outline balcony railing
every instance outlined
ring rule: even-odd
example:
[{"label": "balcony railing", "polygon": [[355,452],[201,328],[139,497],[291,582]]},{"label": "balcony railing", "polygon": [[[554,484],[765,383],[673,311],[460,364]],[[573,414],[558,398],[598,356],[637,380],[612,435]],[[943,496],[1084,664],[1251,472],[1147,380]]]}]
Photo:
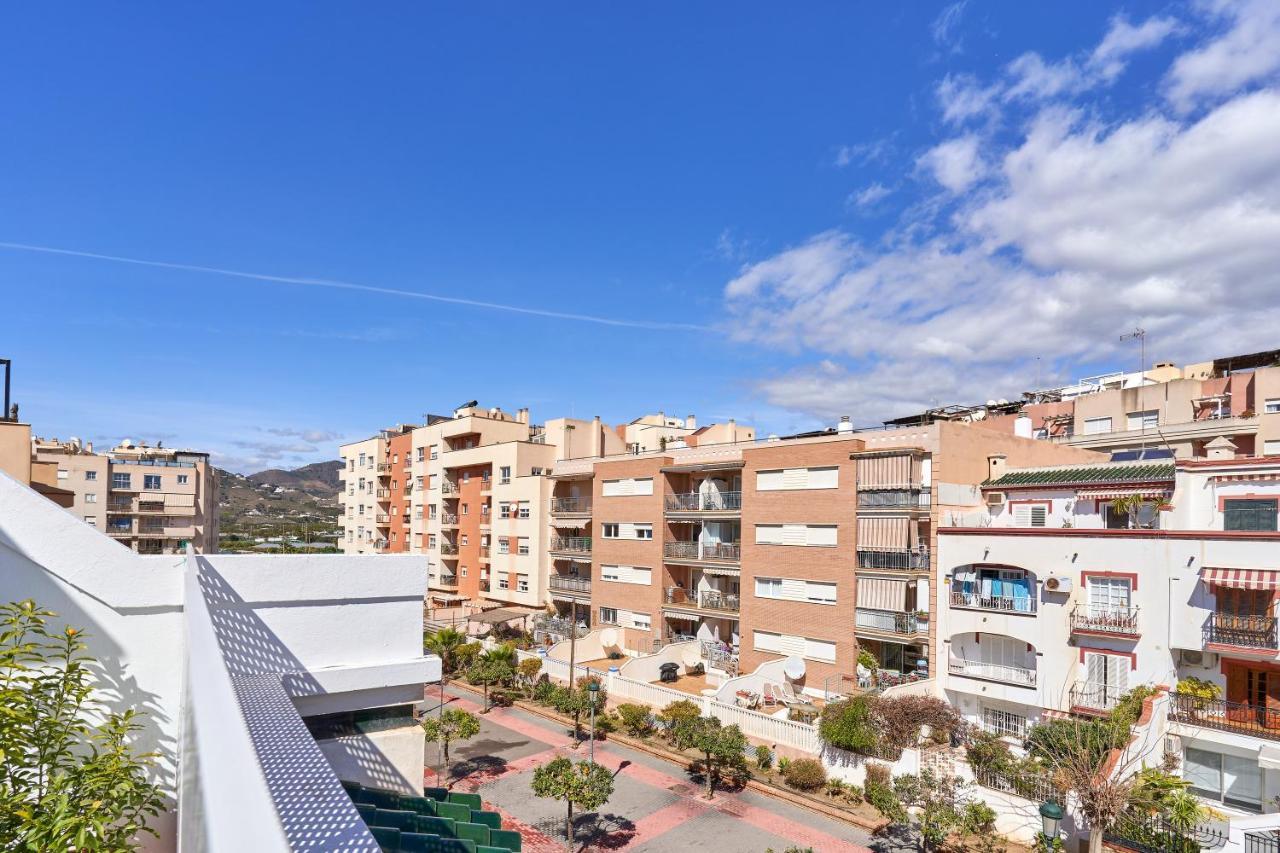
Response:
[{"label": "balcony railing", "polygon": [[551,514],[572,515],[590,514],[592,506],[592,497],[559,497],[551,499],[550,510]]},{"label": "balcony railing", "polygon": [[390,523],[390,515],[385,513],[378,513],[375,518],[375,522],[380,525],[385,525]]},{"label": "balcony railing", "polygon": [[441,587],[457,587],[458,584],[457,575],[440,575],[437,585]]},{"label": "balcony railing", "polygon": [[1280,740],[1280,709],[1271,709],[1266,707],[1216,699],[1210,699],[1174,692],[1171,696],[1170,719],[1187,724],[1231,732],[1236,732],[1273,740]]},{"label": "balcony railing", "polygon": [[442,513],[440,516],[440,522],[442,526],[452,526],[458,524],[458,516],[453,513]]},{"label": "balcony railing", "polygon": [[390,473],[393,467],[391,463],[387,463],[377,463],[376,469],[378,473]]},{"label": "balcony railing", "polygon": [[555,552],[591,554],[592,537],[572,537],[552,536],[548,550]]},{"label": "balcony railing", "polygon": [[1214,612],[1205,630],[1205,641],[1211,643],[1246,648],[1277,650],[1277,619],[1273,617],[1234,614]]},{"label": "balcony railing", "polygon": [[723,611],[737,613],[740,608],[740,596],[736,594],[713,591],[703,591],[697,596],[700,609]]},{"label": "balcony railing", "polygon": [[741,491],[726,491],[705,493],[697,492],[668,494],[665,499],[665,508],[667,512],[700,512],[739,511],[741,507]]},{"label": "balcony railing", "polygon": [[535,632],[535,638],[540,633],[547,635],[553,639],[567,639],[571,633],[575,633],[579,639],[589,634],[589,628],[583,625],[576,626],[568,619],[557,617],[540,617],[535,619],[533,625]]},{"label": "balcony railing", "polygon": [[1086,605],[1078,605],[1073,608],[1070,617],[1071,631],[1128,636],[1138,636],[1138,607],[1128,607],[1092,608]]},{"label": "balcony railing", "polygon": [[489,559],[491,554],[490,546],[480,546],[479,551],[479,555],[481,559]]},{"label": "balcony railing", "polygon": [[585,577],[569,576],[552,574],[549,578],[549,586],[551,590],[589,594],[591,590],[591,579]]},{"label": "balcony railing", "polygon": [[928,570],[930,563],[930,557],[928,548],[922,548],[912,549],[904,548],[897,550],[857,550],[858,567],[864,569],[883,569],[908,571],[915,570]]},{"label": "balcony railing", "polygon": [[707,542],[668,541],[663,544],[663,551],[664,557],[676,559],[695,560],[725,561],[738,562],[741,558],[741,544],[736,542],[725,543]]},{"label": "balcony railing", "polygon": [[1032,596],[1015,596],[989,595],[976,592],[970,592],[959,590],[951,590],[951,607],[1023,614],[1034,614],[1036,610],[1036,602]]},{"label": "balcony railing", "polygon": [[443,495],[455,495],[459,494],[459,488],[457,484],[446,480],[441,483],[441,490]]},{"label": "balcony railing", "polygon": [[929,509],[931,502],[931,493],[927,488],[918,490],[881,490],[859,491],[857,495],[857,505],[859,509],[909,509],[914,508]]},{"label": "balcony railing", "polygon": [[906,635],[914,634],[927,630],[927,623],[922,623],[915,613],[910,613],[862,608],[855,608],[855,627],[866,629]]},{"label": "balcony railing", "polygon": [[391,495],[390,489],[382,488],[378,488],[375,493],[376,498],[381,499],[390,499]]},{"label": "balcony railing", "polygon": [[1092,682],[1082,682],[1072,686],[1069,692],[1070,706],[1074,708],[1103,712],[1108,712],[1114,709],[1126,690],[1114,685]]},{"label": "balcony railing", "polygon": [[718,641],[705,641],[701,641],[701,653],[709,668],[714,668],[736,676],[738,672],[739,660],[739,655]]},{"label": "balcony railing", "polygon": [[947,662],[950,674],[971,677],[1029,687],[1034,687],[1036,683],[1036,670],[1018,666],[961,659],[952,659]]},{"label": "balcony railing", "polygon": [[457,545],[445,542],[440,544],[440,552],[444,555],[450,556],[457,555],[458,551],[458,547]]}]

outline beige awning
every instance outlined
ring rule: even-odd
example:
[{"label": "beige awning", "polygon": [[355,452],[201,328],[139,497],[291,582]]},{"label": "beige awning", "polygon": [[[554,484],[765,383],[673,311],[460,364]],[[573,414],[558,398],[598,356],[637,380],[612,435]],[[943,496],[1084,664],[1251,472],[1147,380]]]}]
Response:
[{"label": "beige awning", "polygon": [[194,506],[194,494],[168,493],[164,495],[164,501],[167,506],[186,507],[190,507]]},{"label": "beige awning", "polygon": [[918,456],[906,453],[892,455],[859,457],[857,461],[857,486],[858,490],[879,489],[919,489],[921,480],[920,461]]},{"label": "beige awning", "polygon": [[726,568],[710,566],[706,566],[701,569],[704,575],[734,577],[740,577],[742,571],[738,568]]},{"label": "beige awning", "polygon": [[859,576],[856,583],[856,607],[886,611],[905,612],[908,581],[895,579]]},{"label": "beige awning", "polygon": [[866,516],[857,518],[857,529],[856,546],[858,550],[875,551],[904,550],[914,545],[915,535],[915,527],[911,519],[905,516]]}]

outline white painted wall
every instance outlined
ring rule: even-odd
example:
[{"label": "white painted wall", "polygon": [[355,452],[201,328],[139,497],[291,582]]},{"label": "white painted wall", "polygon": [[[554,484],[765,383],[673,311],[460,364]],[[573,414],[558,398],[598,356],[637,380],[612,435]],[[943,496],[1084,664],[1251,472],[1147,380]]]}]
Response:
[{"label": "white painted wall", "polygon": [[[422,780],[425,763],[425,742],[422,728],[415,725],[390,730],[317,741],[321,750],[339,778],[373,787],[390,787],[403,793],[421,796],[423,789]],[[397,770],[402,778],[402,784],[388,786],[385,773],[388,764]],[[367,757],[376,753],[380,759],[376,769],[370,766]]]}]

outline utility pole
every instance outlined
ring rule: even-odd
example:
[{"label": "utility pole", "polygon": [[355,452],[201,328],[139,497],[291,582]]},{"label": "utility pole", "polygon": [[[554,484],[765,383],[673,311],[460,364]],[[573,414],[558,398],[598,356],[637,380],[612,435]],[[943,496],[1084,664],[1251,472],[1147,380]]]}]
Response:
[{"label": "utility pole", "polygon": [[[1145,398],[1144,389],[1146,384],[1145,379],[1145,343],[1146,331],[1141,327],[1136,327],[1134,331],[1121,336],[1120,342],[1137,339],[1139,343],[1139,390],[1138,399],[1140,416],[1146,411],[1143,407],[1143,402]],[[1140,428],[1141,432],[1141,448],[1144,452],[1146,448],[1145,431],[1145,417],[1142,417]]]}]

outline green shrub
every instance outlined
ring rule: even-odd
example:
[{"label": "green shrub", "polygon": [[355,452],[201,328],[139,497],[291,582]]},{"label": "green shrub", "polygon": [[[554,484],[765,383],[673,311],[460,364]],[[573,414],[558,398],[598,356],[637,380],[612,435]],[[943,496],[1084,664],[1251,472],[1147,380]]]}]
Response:
[{"label": "green shrub", "polygon": [[988,732],[977,732],[967,747],[967,759],[973,770],[982,770],[995,773],[1004,773],[1011,769],[1016,761],[1008,745],[996,735]]},{"label": "green shrub", "polygon": [[1212,682],[1191,676],[1179,679],[1176,688],[1178,694],[1191,697],[1193,701],[1193,706],[1196,711],[1202,710],[1211,702],[1222,697],[1222,687]]},{"label": "green shrub", "polygon": [[883,764],[868,762],[866,766],[866,777],[865,781],[866,785],[877,784],[887,787],[890,783],[890,770],[888,766]]},{"label": "green shrub", "polygon": [[678,700],[665,706],[660,714],[659,719],[667,729],[669,734],[675,730],[680,723],[701,717],[701,708],[693,702],[688,700]]},{"label": "green shrub", "polygon": [[777,768],[780,773],[785,774],[791,762],[791,759],[785,756],[780,756],[777,760]]},{"label": "green shrub", "polygon": [[804,758],[790,762],[783,775],[786,782],[789,786],[805,791],[815,791],[823,787],[827,781],[825,770],[820,761],[814,759]]},{"label": "green shrub", "polygon": [[865,787],[865,799],[884,816],[894,822],[902,822],[906,820],[906,812],[897,796],[889,785],[881,782],[873,782],[869,775]]},{"label": "green shrub", "polygon": [[755,759],[760,769],[765,770],[769,769],[773,762],[773,754],[769,747],[762,745],[758,745],[755,751]]},{"label": "green shrub", "polygon": [[853,785],[847,785],[845,791],[845,797],[852,805],[859,805],[865,800],[864,790],[861,786]]},{"label": "green shrub", "polygon": [[551,705],[554,694],[557,688],[556,685],[544,677],[535,684],[533,690],[533,699],[540,704],[545,705]]},{"label": "green shrub", "polygon": [[876,659],[868,649],[861,649],[858,655],[857,664],[863,668],[875,673],[879,669],[879,665]]},{"label": "green shrub", "polygon": [[858,752],[865,752],[877,746],[877,733],[873,717],[871,700],[864,696],[857,696],[848,700],[828,704],[822,712],[819,724],[819,733],[823,740],[837,748]]},{"label": "green shrub", "polygon": [[622,725],[628,734],[638,737],[644,737],[652,734],[654,727],[651,711],[647,706],[631,703],[627,703],[618,706],[616,710]]},{"label": "green shrub", "polygon": [[965,804],[961,817],[961,824],[965,831],[974,835],[984,835],[994,832],[996,814],[994,810],[984,802],[974,800]]},{"label": "green shrub", "polygon": [[464,671],[470,668],[482,650],[482,645],[478,642],[473,642],[460,645],[453,650],[453,661],[455,669]]},{"label": "green shrub", "polygon": [[556,685],[549,698],[549,703],[551,707],[559,713],[566,714],[572,714],[575,706],[575,698],[573,693],[567,686]]},{"label": "green shrub", "polygon": [[828,796],[834,797],[843,798],[847,790],[847,786],[842,780],[835,778],[828,778],[826,782],[826,792]]},{"label": "green shrub", "polygon": [[603,739],[604,736],[617,730],[619,726],[619,722],[617,718],[610,714],[597,714],[595,721],[595,735],[596,739]]}]

